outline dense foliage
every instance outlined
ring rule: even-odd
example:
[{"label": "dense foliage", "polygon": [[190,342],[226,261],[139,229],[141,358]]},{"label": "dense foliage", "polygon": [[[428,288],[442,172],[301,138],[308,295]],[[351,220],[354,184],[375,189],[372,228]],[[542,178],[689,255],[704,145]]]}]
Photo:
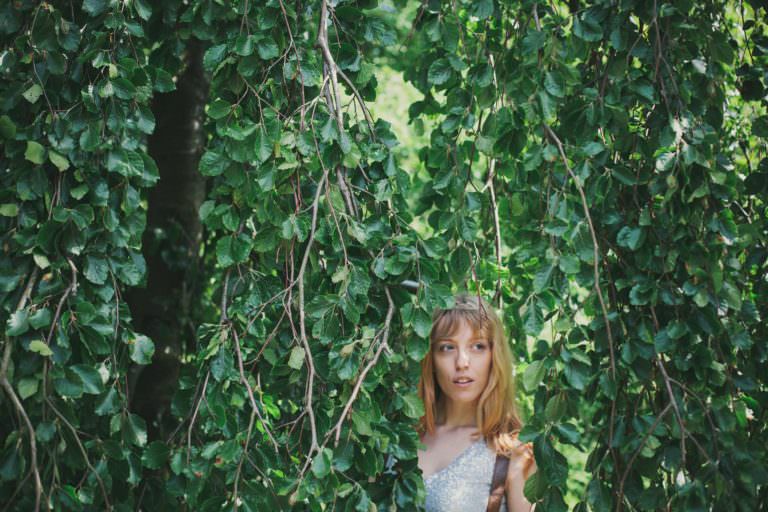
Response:
[{"label": "dense foliage", "polygon": [[[414,389],[434,307],[450,305],[452,290],[467,289],[487,295],[504,315],[517,358],[528,419],[521,436],[533,442],[539,470],[525,488],[542,510],[759,510],[766,506],[766,351],[768,136],[768,32],[765,2],[452,0],[378,6],[377,0],[149,2],[145,0],[34,3],[22,0],[0,7],[0,238],[0,320],[4,326],[0,383],[0,501],[13,510],[190,509],[412,510],[424,502],[413,425],[423,411]],[[201,63],[210,83],[203,122],[207,141],[198,166],[209,191],[198,212],[205,229],[199,280],[205,283],[189,315],[196,335],[184,345],[177,388],[164,418],[142,417],[132,406],[133,376],[159,355],[147,334],[135,331],[125,292],[146,285],[146,220],[148,191],[162,175],[148,151],[147,136],[156,129],[151,99],[176,89],[192,44],[205,47]],[[382,66],[395,67],[424,96],[408,106],[409,125],[429,138],[423,148],[396,137],[392,124],[369,113],[377,97],[399,94],[376,81]],[[398,163],[408,151],[419,155],[413,170]]]}]

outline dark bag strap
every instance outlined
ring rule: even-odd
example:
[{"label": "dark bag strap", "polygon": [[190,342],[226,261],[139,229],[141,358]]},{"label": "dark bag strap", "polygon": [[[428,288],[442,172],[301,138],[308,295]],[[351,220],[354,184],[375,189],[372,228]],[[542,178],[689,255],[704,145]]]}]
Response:
[{"label": "dark bag strap", "polygon": [[495,462],[490,494],[487,507],[486,512],[498,512],[505,492],[505,485],[510,459],[504,455],[498,454]]}]

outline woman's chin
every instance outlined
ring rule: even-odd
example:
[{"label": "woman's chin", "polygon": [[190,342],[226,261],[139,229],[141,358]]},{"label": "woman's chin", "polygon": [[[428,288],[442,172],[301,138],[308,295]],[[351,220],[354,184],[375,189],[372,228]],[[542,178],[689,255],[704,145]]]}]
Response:
[{"label": "woman's chin", "polygon": [[471,390],[460,390],[456,391],[452,391],[451,393],[446,393],[447,398],[449,398],[452,402],[456,404],[467,405],[476,404],[480,397],[480,393],[475,392]]}]

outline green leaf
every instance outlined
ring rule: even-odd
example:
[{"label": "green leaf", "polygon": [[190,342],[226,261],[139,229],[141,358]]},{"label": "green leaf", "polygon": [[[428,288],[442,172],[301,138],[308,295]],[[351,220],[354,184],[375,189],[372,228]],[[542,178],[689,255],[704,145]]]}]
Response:
[{"label": "green leaf", "polygon": [[43,164],[45,160],[45,148],[40,144],[34,141],[27,141],[27,144],[25,154],[25,158],[29,161],[36,164]]},{"label": "green leaf", "polygon": [[152,469],[160,469],[167,461],[170,455],[170,450],[168,446],[161,441],[153,441],[147,445],[142,454],[142,462],[143,466]]},{"label": "green leaf", "polygon": [[555,267],[554,265],[546,264],[539,269],[534,277],[533,282],[533,288],[534,292],[539,293],[543,291],[548,285],[553,271]]},{"label": "green leaf", "polygon": [[83,383],[79,376],[70,370],[66,370],[62,377],[54,379],[54,387],[59,396],[66,398],[80,398],[83,393]]},{"label": "green leaf", "polygon": [[598,22],[588,14],[582,17],[575,17],[573,27],[573,33],[577,37],[586,41],[593,42],[600,41],[603,36],[602,29],[599,22]]},{"label": "green leaf", "polygon": [[42,94],[43,90],[39,84],[34,84],[21,94],[27,101],[33,104],[37,102]]},{"label": "green leaf", "polygon": [[83,9],[92,16],[97,16],[106,10],[108,4],[108,0],[83,0]]},{"label": "green leaf", "polygon": [[406,393],[402,398],[404,405],[404,412],[407,417],[415,419],[422,417],[424,414],[424,407],[422,402],[419,398],[415,393]]},{"label": "green leaf", "polygon": [[259,56],[262,60],[268,60],[273,59],[279,56],[280,52],[277,43],[273,39],[269,38],[265,38],[260,40],[257,44],[257,52]]},{"label": "green leaf", "polygon": [[151,17],[152,11],[151,6],[147,0],[133,0],[133,5],[139,17],[146,21]]},{"label": "green leaf", "polygon": [[17,204],[13,203],[6,203],[4,204],[0,204],[0,215],[8,217],[16,217],[18,214],[18,208]]},{"label": "green leaf", "polygon": [[561,98],[565,96],[565,85],[563,76],[558,72],[550,72],[545,73],[544,86],[549,94],[558,98]]},{"label": "green leaf", "polygon": [[97,415],[102,416],[113,414],[119,411],[121,407],[120,398],[115,387],[111,387],[103,397],[96,403],[94,411]]},{"label": "green leaf", "polygon": [[119,148],[108,153],[107,162],[107,170],[121,175],[125,177],[139,177],[143,175],[145,167],[144,162],[140,155],[134,151]]},{"label": "green leaf", "polygon": [[228,374],[233,367],[234,363],[234,359],[231,351],[226,346],[222,345],[219,349],[216,357],[212,360],[210,368],[211,369],[211,373],[216,381],[221,382]]},{"label": "green leaf", "polygon": [[672,340],[676,340],[682,337],[689,332],[687,325],[683,322],[678,320],[674,320],[668,324],[666,328],[667,334]]},{"label": "green leaf", "polygon": [[216,246],[216,256],[218,264],[224,267],[233,265],[235,261],[232,255],[232,237],[226,236],[218,240]]},{"label": "green leaf", "polygon": [[5,332],[7,336],[18,336],[28,331],[29,327],[28,319],[29,315],[27,310],[23,309],[24,310],[18,310],[11,314],[6,323],[6,330]]},{"label": "green leaf", "polygon": [[210,118],[217,120],[222,118],[228,115],[231,111],[231,105],[227,102],[221,99],[222,98],[217,98],[207,106],[207,113]]},{"label": "green leaf", "polygon": [[436,59],[429,67],[428,72],[428,82],[433,85],[443,85],[450,79],[453,73],[452,68],[448,60],[444,58]]},{"label": "green leaf", "polygon": [[128,442],[142,448],[147,442],[146,421],[138,415],[130,413],[124,417],[123,426],[122,430]]},{"label": "green leaf", "polygon": [[211,71],[222,62],[226,54],[227,47],[226,44],[220,44],[211,47],[205,52],[203,60],[203,64],[206,71]]},{"label": "green leaf", "polygon": [[199,172],[205,176],[217,176],[223,173],[227,168],[230,162],[217,151],[209,150],[204,153],[201,158],[199,164]]},{"label": "green leaf", "polygon": [[420,338],[424,339],[428,339],[431,330],[432,324],[431,319],[427,313],[420,309],[418,309],[414,312],[413,319],[413,327],[416,333]]},{"label": "green leaf", "polygon": [[295,370],[301,369],[304,363],[305,355],[305,351],[303,347],[298,346],[294,346],[290,353],[288,364],[289,367]]},{"label": "green leaf", "polygon": [[474,0],[471,4],[470,10],[470,14],[482,20],[488,18],[493,15],[494,9],[493,0]]},{"label": "green leaf", "polygon": [[252,54],[254,50],[254,36],[243,33],[238,36],[235,41],[234,48],[234,52],[238,55],[243,57],[248,56]]},{"label": "green leaf", "polygon": [[722,288],[721,295],[725,300],[726,303],[729,308],[735,311],[740,311],[742,307],[742,301],[739,289],[731,283],[727,281],[725,281]]},{"label": "green leaf", "polygon": [[40,329],[46,327],[50,325],[52,316],[50,308],[42,308],[37,310],[29,316],[29,323],[33,329]]},{"label": "green leaf", "polygon": [[255,141],[255,151],[259,161],[264,162],[272,155],[273,147],[268,135],[264,129],[260,128],[256,130]]},{"label": "green leaf", "polygon": [[617,236],[617,243],[619,246],[627,248],[633,251],[637,250],[642,244],[645,238],[645,230],[640,227],[632,228],[628,226],[624,226],[619,232]]},{"label": "green leaf", "polygon": [[567,403],[565,394],[561,392],[554,395],[547,403],[545,409],[545,416],[547,421],[555,423],[559,421],[561,417],[565,414]]},{"label": "green leaf", "polygon": [[674,343],[668,334],[667,330],[666,328],[659,331],[654,337],[654,348],[656,352],[660,354],[670,351],[674,347]]},{"label": "green leaf", "polygon": [[49,442],[53,437],[56,431],[56,426],[52,422],[48,421],[49,422],[41,422],[37,424],[36,429],[36,434],[39,441],[45,443]]},{"label": "green leaf", "polygon": [[312,462],[311,469],[316,478],[322,479],[327,476],[331,470],[331,465],[333,458],[333,451],[329,448],[324,448],[317,454]]},{"label": "green leaf", "polygon": [[17,388],[20,399],[24,400],[36,394],[38,390],[39,382],[38,378],[23,378],[18,381]]},{"label": "green leaf", "polygon": [[37,353],[45,357],[53,355],[52,351],[46,343],[40,340],[32,340],[29,345],[29,350],[33,352]]},{"label": "green leaf", "polygon": [[130,358],[136,363],[142,365],[150,364],[155,350],[154,344],[151,339],[144,335],[137,335],[131,340],[129,340],[130,352]]},{"label": "green leaf", "polygon": [[529,392],[533,392],[539,385],[543,379],[546,373],[546,368],[543,360],[537,360],[529,364],[524,371],[522,379],[524,389]]},{"label": "green leaf", "polygon": [[544,493],[547,488],[547,484],[541,472],[535,472],[525,481],[524,488],[524,495],[532,504],[544,496]]},{"label": "green leaf", "polygon": [[90,255],[86,257],[86,261],[84,269],[84,275],[87,280],[95,284],[104,284],[108,276],[109,267],[107,261],[103,258]]},{"label": "green leaf", "polygon": [[581,363],[573,361],[565,365],[565,371],[564,371],[566,379],[572,387],[580,391],[584,390],[590,378],[588,368]]},{"label": "green leaf", "polygon": [[0,136],[6,139],[10,140],[15,138],[17,130],[15,123],[11,119],[8,115],[2,115],[0,118]]},{"label": "green leaf", "polygon": [[104,389],[100,373],[94,368],[88,365],[82,364],[77,364],[70,367],[72,371],[80,377],[83,385],[84,392],[90,394],[101,394]]}]

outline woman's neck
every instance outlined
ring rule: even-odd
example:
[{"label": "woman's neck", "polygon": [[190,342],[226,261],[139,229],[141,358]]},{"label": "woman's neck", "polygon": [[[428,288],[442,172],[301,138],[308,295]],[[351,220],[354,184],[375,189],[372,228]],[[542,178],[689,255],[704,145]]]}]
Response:
[{"label": "woman's neck", "polygon": [[473,403],[457,403],[449,399],[444,399],[441,409],[443,410],[438,422],[441,427],[448,429],[455,429],[471,427],[476,427],[476,416],[477,404]]}]

